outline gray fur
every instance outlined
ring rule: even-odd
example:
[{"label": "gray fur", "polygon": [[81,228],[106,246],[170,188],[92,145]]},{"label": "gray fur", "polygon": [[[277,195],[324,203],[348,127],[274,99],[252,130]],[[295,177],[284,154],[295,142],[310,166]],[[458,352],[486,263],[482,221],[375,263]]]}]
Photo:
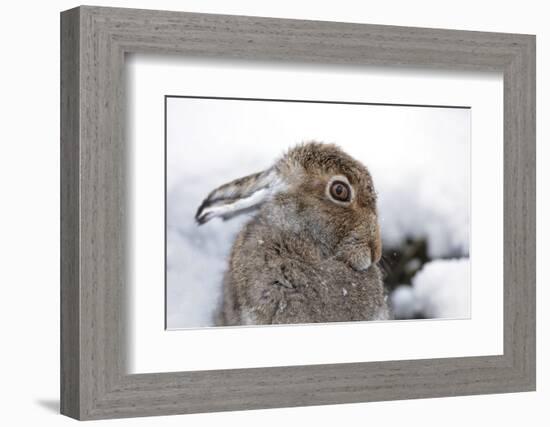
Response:
[{"label": "gray fur", "polygon": [[[376,196],[371,177],[367,168],[334,145],[311,142],[299,145],[290,150],[267,171],[236,180],[222,186],[210,193],[197,212],[197,219],[201,224],[216,216],[205,214],[207,207],[217,203],[226,206],[236,204],[235,213],[224,208],[223,217],[239,214],[241,205],[235,202],[240,198],[249,199],[257,191],[260,196],[254,198],[255,206],[247,205],[247,210],[256,209],[256,213],[240,232],[233,246],[224,280],[224,295],[217,322],[222,325],[308,323],[386,319],[388,315],[381,273],[376,263],[381,255],[381,241],[376,209]],[[353,190],[354,198],[345,204],[335,202],[326,191],[332,177],[337,175],[346,177]]]}]

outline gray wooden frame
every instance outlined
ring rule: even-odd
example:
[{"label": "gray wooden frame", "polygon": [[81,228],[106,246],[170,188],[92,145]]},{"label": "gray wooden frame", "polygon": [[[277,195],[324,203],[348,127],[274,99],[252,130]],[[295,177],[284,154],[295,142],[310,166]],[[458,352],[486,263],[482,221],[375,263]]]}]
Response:
[{"label": "gray wooden frame", "polygon": [[[535,36],[507,34],[218,15],[92,7],[85,6],[61,13],[61,413],[79,419],[92,419],[313,405],[535,390]],[[492,70],[504,73],[504,355],[437,359],[127,375],[125,369],[125,333],[126,235],[124,107],[124,57],[129,52],[169,53],[196,57],[239,58],[357,66],[366,64],[441,68],[455,70]]]}]

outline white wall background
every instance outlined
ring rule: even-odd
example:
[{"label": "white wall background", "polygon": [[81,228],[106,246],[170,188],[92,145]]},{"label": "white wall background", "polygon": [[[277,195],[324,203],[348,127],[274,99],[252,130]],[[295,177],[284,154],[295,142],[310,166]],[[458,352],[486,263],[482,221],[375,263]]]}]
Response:
[{"label": "white wall background", "polygon": [[[58,415],[59,305],[59,108],[59,11],[78,5],[73,1],[34,2],[5,3],[2,11],[3,21],[1,32],[3,47],[0,86],[1,126],[0,183],[2,202],[0,213],[0,256],[3,273],[1,282],[3,291],[0,315],[3,324],[1,362],[4,369],[0,391],[2,404],[1,420],[3,425],[69,425],[72,421]],[[548,124],[543,121],[550,115],[548,86],[546,77],[550,72],[548,13],[543,2],[531,0],[521,2],[464,0],[451,4],[426,0],[410,1],[362,2],[347,0],[331,2],[283,0],[258,2],[253,0],[197,0],[117,1],[96,1],[100,5],[341,21],[493,31],[537,33],[538,117],[538,259],[544,261],[548,256],[548,227],[540,220],[548,215],[548,172],[541,167],[550,160],[542,141],[548,140]],[[298,425],[302,423],[330,426],[341,423],[416,426],[460,426],[485,423],[502,426],[530,425],[543,426],[548,424],[548,402],[550,398],[550,372],[547,364],[550,335],[547,331],[549,294],[543,285],[548,281],[548,273],[538,266],[538,391],[534,393],[462,397],[227,413],[110,421],[109,425],[240,425]]]}]

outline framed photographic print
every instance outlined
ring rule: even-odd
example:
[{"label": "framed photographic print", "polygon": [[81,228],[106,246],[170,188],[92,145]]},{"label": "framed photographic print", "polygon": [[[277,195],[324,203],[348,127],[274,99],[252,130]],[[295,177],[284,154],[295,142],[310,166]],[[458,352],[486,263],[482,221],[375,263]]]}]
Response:
[{"label": "framed photographic print", "polygon": [[535,37],[528,35],[477,32],[82,6],[61,13],[61,412],[81,420],[535,390]]}]

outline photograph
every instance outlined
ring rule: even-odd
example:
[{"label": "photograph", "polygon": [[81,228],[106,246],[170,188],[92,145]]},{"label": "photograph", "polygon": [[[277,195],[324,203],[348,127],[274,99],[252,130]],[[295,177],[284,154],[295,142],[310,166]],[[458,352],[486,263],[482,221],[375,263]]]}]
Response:
[{"label": "photograph", "polygon": [[170,94],[165,96],[165,323],[168,330],[205,327],[306,324],[340,322],[470,318],[470,153],[471,109],[466,106],[411,105],[311,100],[203,97]]}]

